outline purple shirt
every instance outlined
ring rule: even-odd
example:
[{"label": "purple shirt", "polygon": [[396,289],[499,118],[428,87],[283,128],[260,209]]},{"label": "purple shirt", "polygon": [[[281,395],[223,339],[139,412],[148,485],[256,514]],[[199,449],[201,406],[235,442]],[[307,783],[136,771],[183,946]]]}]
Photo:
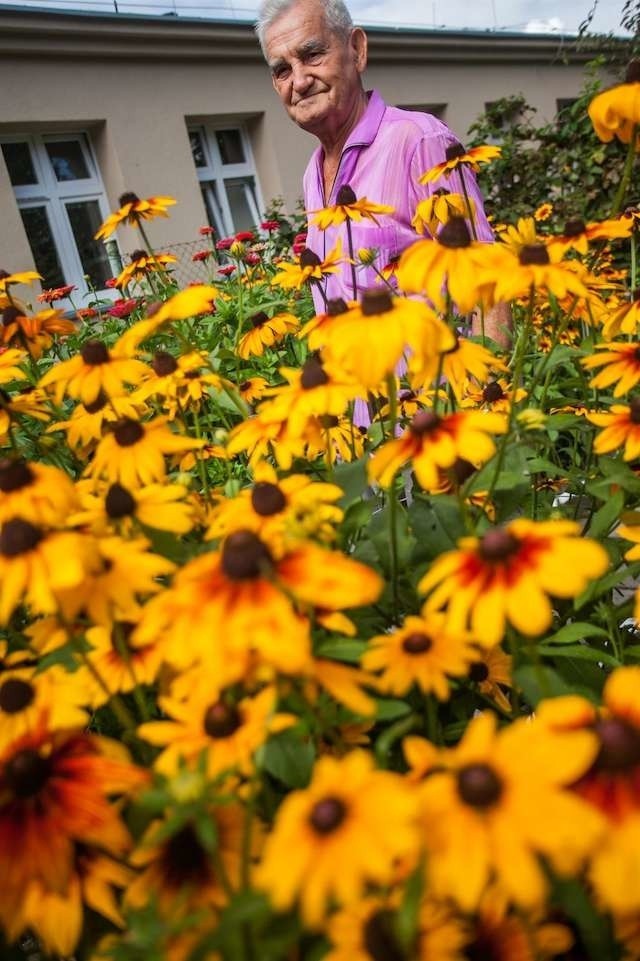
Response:
[{"label": "purple shirt", "polygon": [[[308,213],[336,203],[337,193],[342,186],[350,185],[359,200],[364,197],[373,202],[393,206],[394,214],[376,215],[377,224],[369,220],[352,224],[353,249],[356,256],[359,248],[375,248],[379,251],[374,265],[379,269],[419,238],[411,223],[418,203],[442,187],[452,193],[462,193],[460,168],[447,177],[425,185],[418,184],[418,177],[445,159],[446,148],[460,141],[444,123],[428,113],[409,111],[386,105],[376,90],[370,92],[368,107],[348,138],[342,152],[336,177],[329,198],[324,197],[322,161],[324,148],[318,147],[312,156],[305,172],[303,183],[305,208]],[[345,224],[322,231],[310,225],[306,245],[323,259],[336,244],[338,237],[342,240],[343,256],[348,257],[347,234]],[[493,235],[484,212],[482,198],[474,175],[466,168],[464,175],[467,192],[477,208],[475,227],[478,239],[492,242]],[[350,265],[343,264],[339,273],[329,276],[325,282],[326,297],[353,298]],[[381,283],[373,268],[357,267],[358,298],[363,290]],[[321,312],[324,304],[320,292],[312,288],[316,311]]]}]

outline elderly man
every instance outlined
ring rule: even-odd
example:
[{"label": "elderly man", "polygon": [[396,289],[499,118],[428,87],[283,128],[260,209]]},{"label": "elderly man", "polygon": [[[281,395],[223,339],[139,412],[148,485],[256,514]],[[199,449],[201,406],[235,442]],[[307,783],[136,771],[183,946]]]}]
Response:
[{"label": "elderly man", "polygon": [[[463,187],[459,178],[464,175],[466,191],[476,211],[475,230],[479,240],[493,240],[474,175],[456,171],[451,182],[445,180],[421,187],[417,178],[460,148],[459,141],[444,123],[429,114],[402,110],[386,105],[377,91],[365,92],[361,78],[367,62],[367,36],[361,28],[355,27],[343,0],[264,0],[255,28],[272,75],[272,82],[290,118],[303,129],[315,135],[321,143],[311,158],[304,177],[304,200],[307,211],[342,203],[350,187],[357,197],[394,207],[394,212],[352,225],[353,249],[376,249],[378,269],[384,266],[417,239],[411,221],[418,203],[440,187],[459,193]],[[322,231],[310,224],[307,243],[323,259],[339,239],[346,251],[344,224]],[[509,311],[500,304],[487,319],[486,333],[504,342],[509,324]],[[327,278],[325,297],[353,297],[350,271]],[[361,290],[374,284],[376,275],[371,268],[358,270],[358,286]],[[321,305],[319,294],[314,293],[318,309]]]}]

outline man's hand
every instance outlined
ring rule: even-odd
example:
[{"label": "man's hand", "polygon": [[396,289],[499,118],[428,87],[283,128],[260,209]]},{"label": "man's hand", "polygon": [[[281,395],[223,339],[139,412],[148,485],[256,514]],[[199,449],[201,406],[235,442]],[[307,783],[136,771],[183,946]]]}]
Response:
[{"label": "man's hand", "polygon": [[501,347],[507,351],[511,346],[512,338],[512,318],[510,305],[502,302],[495,305],[484,314],[484,332],[480,312],[474,312],[472,320],[472,334],[477,337],[483,333],[494,341]]}]

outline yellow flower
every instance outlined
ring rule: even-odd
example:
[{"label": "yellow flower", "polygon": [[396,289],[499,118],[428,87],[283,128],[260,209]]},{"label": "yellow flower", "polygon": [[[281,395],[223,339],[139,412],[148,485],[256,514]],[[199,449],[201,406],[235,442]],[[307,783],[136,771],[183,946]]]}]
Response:
[{"label": "yellow flower", "polygon": [[418,788],[424,829],[430,890],[438,897],[451,898],[466,912],[475,910],[493,877],[505,894],[519,906],[530,909],[543,906],[548,883],[538,856],[543,855],[561,875],[575,872],[602,837],[604,825],[601,816],[568,789],[588,768],[598,751],[596,738],[588,732],[550,733],[546,727],[523,718],[496,732],[496,716],[488,711],[471,720],[458,747],[435,754],[429,775]]},{"label": "yellow flower", "polygon": [[513,389],[505,378],[490,379],[484,386],[477,386],[467,382],[466,389],[460,403],[462,408],[472,408],[504,413],[508,413],[510,408],[513,403],[517,404],[527,396],[527,391],[522,388]]},{"label": "yellow flower", "polygon": [[54,334],[64,335],[72,333],[76,330],[76,325],[70,320],[65,318],[62,310],[51,308],[46,308],[32,315],[28,315],[10,305],[4,310],[2,327],[0,331],[0,341],[5,344],[16,342],[25,347],[33,358],[39,359],[43,352],[51,347]]},{"label": "yellow flower", "polygon": [[630,400],[628,405],[613,404],[608,413],[587,413],[586,418],[592,423],[605,429],[599,433],[594,442],[594,451],[599,454],[608,453],[624,446],[623,458],[628,461],[634,460],[640,456],[640,397],[635,397]]},{"label": "yellow flower", "polygon": [[54,526],[62,526],[70,513],[77,505],[77,497],[73,483],[67,474],[58,468],[35,462],[29,462],[20,458],[2,458],[0,462],[0,522],[15,517],[20,517],[37,525]]},{"label": "yellow flower", "polygon": [[92,339],[85,342],[78,354],[68,360],[57,363],[40,379],[39,386],[45,389],[53,385],[56,403],[60,404],[65,394],[78,399],[85,405],[95,402],[102,391],[108,398],[123,394],[125,384],[138,384],[148,373],[145,363],[118,352],[117,345],[110,351],[102,341]]},{"label": "yellow flower", "polygon": [[533,216],[535,221],[540,222],[544,222],[550,219],[554,209],[552,204],[544,201],[535,211]]},{"label": "yellow flower", "polygon": [[325,276],[339,272],[341,263],[344,259],[341,241],[339,237],[336,244],[323,260],[313,251],[308,248],[304,249],[295,263],[282,262],[278,264],[278,271],[271,280],[272,285],[281,287],[283,289],[299,289],[307,282],[322,280]]},{"label": "yellow flower", "polygon": [[407,616],[401,627],[391,632],[373,637],[361,659],[362,666],[367,671],[383,673],[375,679],[376,686],[385,693],[400,696],[407,694],[415,684],[425,694],[434,694],[439,700],[446,701],[450,695],[449,677],[461,677],[468,673],[470,664],[479,658],[478,650],[472,646],[471,636],[465,631],[454,632],[448,629],[443,615],[434,612],[424,617]]},{"label": "yellow flower", "polygon": [[79,488],[80,508],[68,518],[68,524],[88,528],[97,535],[113,532],[114,526],[129,535],[136,527],[135,522],[154,529],[172,531],[179,534],[185,534],[195,526],[194,506],[186,500],[188,488],[177,484],[152,484],[131,490],[116,482],[111,484],[98,494],[94,492],[92,482],[80,481]]},{"label": "yellow flower", "polygon": [[42,276],[38,273],[33,271],[25,271],[11,274],[1,269],[0,274],[0,291],[5,293],[10,286],[20,284],[27,284],[37,280],[43,280]]},{"label": "yellow flower", "polygon": [[343,185],[338,192],[335,205],[324,208],[320,210],[307,212],[310,219],[310,224],[317,226],[321,231],[333,226],[338,226],[348,221],[358,222],[367,219],[377,222],[376,215],[393,213],[394,208],[390,206],[372,202],[365,197],[358,199],[349,185]]},{"label": "yellow flower", "polygon": [[[211,285],[198,284],[188,287],[169,298],[152,316],[148,321],[142,321],[141,325],[148,325],[140,328],[137,338],[138,342],[151,334],[162,324],[171,321],[185,320],[190,318],[213,313],[215,300],[218,295],[217,289]],[[130,332],[125,332],[124,338]]]},{"label": "yellow flower", "polygon": [[93,709],[103,705],[116,693],[128,693],[138,686],[152,684],[158,675],[162,662],[160,647],[156,644],[150,644],[143,647],[134,647],[130,642],[131,635],[135,627],[135,622],[115,620],[104,624],[95,625],[86,630],[86,640],[91,649],[86,652],[87,662],[95,672],[86,671],[87,686],[89,691],[89,702]]},{"label": "yellow flower", "polygon": [[385,487],[390,485],[396,473],[406,464],[410,462],[420,485],[426,489],[435,488],[439,481],[439,471],[452,467],[458,458],[478,464],[488,462],[495,452],[495,445],[489,433],[505,433],[506,421],[503,415],[483,412],[460,412],[441,417],[429,411],[422,411],[415,415],[408,429],[400,437],[384,443],[374,455],[369,465],[369,477]]},{"label": "yellow flower", "polygon": [[364,392],[349,376],[341,376],[327,369],[315,355],[310,355],[301,369],[281,368],[280,372],[288,381],[287,385],[270,388],[264,393],[272,398],[261,405],[257,412],[272,421],[280,420],[287,425],[287,432],[291,437],[302,436],[310,418],[325,415],[339,416],[344,413],[350,401]]},{"label": "yellow flower", "polygon": [[7,349],[0,353],[0,384],[6,384],[16,380],[23,380],[27,377],[22,369],[17,365],[23,362],[26,357],[26,352],[16,349]]},{"label": "yellow flower", "polygon": [[461,194],[451,193],[442,187],[433,193],[433,195],[419,202],[411,222],[417,233],[422,234],[428,232],[431,236],[435,236],[439,226],[448,223],[452,216],[458,216],[464,218],[469,218],[469,205],[472,214],[475,218],[475,204],[472,198],[467,199]]},{"label": "yellow flower", "polygon": [[640,124],[640,61],[634,59],[628,66],[624,83],[613,87],[597,95],[589,104],[588,113],[598,138],[604,142],[609,142],[615,137],[628,145],[633,135],[637,139],[637,129]]},{"label": "yellow flower", "polygon": [[78,404],[68,420],[55,422],[47,427],[47,433],[63,430],[66,434],[67,444],[80,456],[86,455],[103,436],[105,425],[114,423],[127,418],[136,420],[145,409],[144,403],[133,401],[130,395],[125,395],[109,398],[101,392],[93,403],[86,405]]},{"label": "yellow flower", "polygon": [[444,353],[442,373],[451,386],[458,403],[462,397],[470,375],[479,382],[487,382],[491,370],[506,372],[507,368],[489,349],[480,344],[462,337],[458,337],[454,346]]},{"label": "yellow flower", "polygon": [[37,666],[13,667],[9,661],[0,672],[0,751],[4,750],[10,743],[29,733],[45,727],[50,731],[75,728],[82,729],[87,725],[88,715],[84,709],[86,693],[78,683],[75,675],[55,666],[36,674]]},{"label": "yellow flower", "polygon": [[478,304],[490,307],[494,301],[492,290],[493,284],[501,274],[505,252],[500,245],[472,241],[466,222],[462,217],[453,215],[435,238],[417,241],[402,253],[397,273],[399,286],[405,293],[420,293],[426,295],[438,309],[447,309],[447,296],[455,303],[461,312],[468,313]]},{"label": "yellow flower", "polygon": [[105,220],[95,235],[95,240],[104,240],[113,234],[117,227],[124,223],[137,227],[141,221],[153,219],[159,216],[167,217],[167,207],[175,204],[176,200],[168,196],[156,196],[141,200],[135,193],[126,192],[119,199],[119,209]]},{"label": "yellow flower", "polygon": [[486,270],[486,279],[494,283],[493,296],[496,301],[509,301],[530,294],[531,290],[551,292],[558,300],[570,294],[582,298],[590,299],[591,295],[586,285],[589,278],[584,267],[574,261],[562,262],[560,252],[556,249],[544,244],[537,243],[522,246],[517,257],[505,249],[503,259],[499,271]]},{"label": "yellow flower", "polygon": [[581,218],[572,218],[566,223],[562,234],[549,238],[548,245],[551,249],[557,249],[562,257],[569,250],[574,250],[583,255],[587,255],[589,242],[602,239],[617,239],[629,237],[633,229],[633,222],[627,219],[608,220],[586,224]]},{"label": "yellow flower", "polygon": [[500,235],[500,241],[502,245],[514,255],[518,256],[524,247],[542,245],[547,244],[547,238],[538,234],[536,226],[535,219],[530,217],[518,218],[517,226],[507,225]]},{"label": "yellow flower", "polygon": [[607,352],[581,359],[581,363],[588,369],[599,367],[604,367],[590,382],[591,387],[599,389],[605,389],[615,384],[613,396],[617,398],[627,393],[640,382],[640,342],[608,343],[594,345],[596,349]]},{"label": "yellow flower", "polygon": [[269,455],[273,455],[279,467],[284,470],[289,470],[295,457],[303,456],[305,445],[304,438],[292,436],[287,432],[287,423],[278,417],[274,418],[269,417],[268,407],[259,413],[236,425],[230,432],[227,443],[227,451],[230,457],[242,452],[247,454],[250,467],[254,468],[256,464]]},{"label": "yellow flower", "polygon": [[609,338],[624,334],[632,336],[636,336],[640,325],[640,288],[631,294],[631,299],[621,304],[608,316],[602,313],[603,332],[605,337]]},{"label": "yellow flower", "polygon": [[501,148],[496,146],[484,145],[472,148],[467,151],[461,144],[456,143],[447,147],[444,161],[436,165],[418,178],[418,183],[425,184],[438,180],[442,176],[450,177],[451,173],[463,165],[477,173],[480,164],[486,163],[500,156]]},{"label": "yellow flower", "polygon": [[171,254],[161,253],[156,253],[151,255],[145,250],[136,250],[131,255],[131,262],[124,267],[118,276],[116,282],[116,286],[123,287],[130,283],[134,279],[138,279],[145,276],[149,273],[163,269],[170,264],[177,262],[177,258]]},{"label": "yellow flower", "polygon": [[480,658],[471,665],[469,672],[469,680],[475,684],[480,692],[492,700],[506,712],[510,712],[511,708],[510,701],[503,690],[512,688],[512,657],[504,652],[501,647],[497,646],[492,648],[482,650]]},{"label": "yellow flower", "polygon": [[371,758],[362,750],[356,750],[340,760],[325,756],[316,764],[311,783],[307,789],[294,792],[287,796],[278,811],[275,824],[267,838],[263,859],[256,872],[256,884],[266,891],[276,911],[287,910],[299,899],[304,921],[312,927],[320,924],[333,897],[340,904],[352,904],[362,895],[368,883],[386,884],[394,877],[396,859],[416,852],[417,840],[414,822],[415,804],[412,794],[399,776],[388,771],[375,771]]},{"label": "yellow flower", "polygon": [[250,330],[243,335],[238,345],[237,355],[245,360],[252,356],[262,356],[266,347],[270,348],[284,339],[286,335],[295,331],[299,326],[299,321],[296,316],[288,312],[282,312],[270,317],[263,311],[253,315],[249,318]]},{"label": "yellow flower", "polygon": [[605,573],[609,565],[608,555],[598,542],[580,536],[579,524],[569,521],[534,522],[521,518],[511,522],[504,527],[491,529],[482,538],[466,537],[459,541],[458,548],[439,556],[418,585],[421,592],[432,592],[424,605],[427,611],[445,608],[452,629],[470,629],[475,639],[484,646],[490,647],[500,642],[504,636],[507,620],[524,636],[539,636],[552,625],[552,608],[548,595],[566,598],[579,595],[591,580]]},{"label": "yellow flower", "polygon": [[159,417],[145,423],[126,417],[117,422],[99,443],[93,459],[83,474],[95,479],[104,478],[112,483],[117,482],[129,490],[164,480],[166,474],[165,455],[172,454],[201,447],[205,444],[204,440],[180,435],[171,431],[166,425],[166,418]]}]

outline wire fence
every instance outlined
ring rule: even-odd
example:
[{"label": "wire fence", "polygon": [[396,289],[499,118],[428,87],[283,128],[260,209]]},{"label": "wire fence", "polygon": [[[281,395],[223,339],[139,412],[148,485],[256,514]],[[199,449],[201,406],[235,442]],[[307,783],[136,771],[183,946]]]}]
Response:
[{"label": "wire fence", "polygon": [[[164,246],[155,252],[160,253],[167,253],[177,258],[175,263],[168,265],[168,271],[181,289],[193,283],[204,283],[211,282],[216,276],[217,262],[214,255],[204,261],[198,260],[194,261],[193,256],[203,250],[211,249],[209,244],[205,237],[197,240],[181,242]],[[131,255],[126,255],[122,258],[125,265],[131,262]]]}]

